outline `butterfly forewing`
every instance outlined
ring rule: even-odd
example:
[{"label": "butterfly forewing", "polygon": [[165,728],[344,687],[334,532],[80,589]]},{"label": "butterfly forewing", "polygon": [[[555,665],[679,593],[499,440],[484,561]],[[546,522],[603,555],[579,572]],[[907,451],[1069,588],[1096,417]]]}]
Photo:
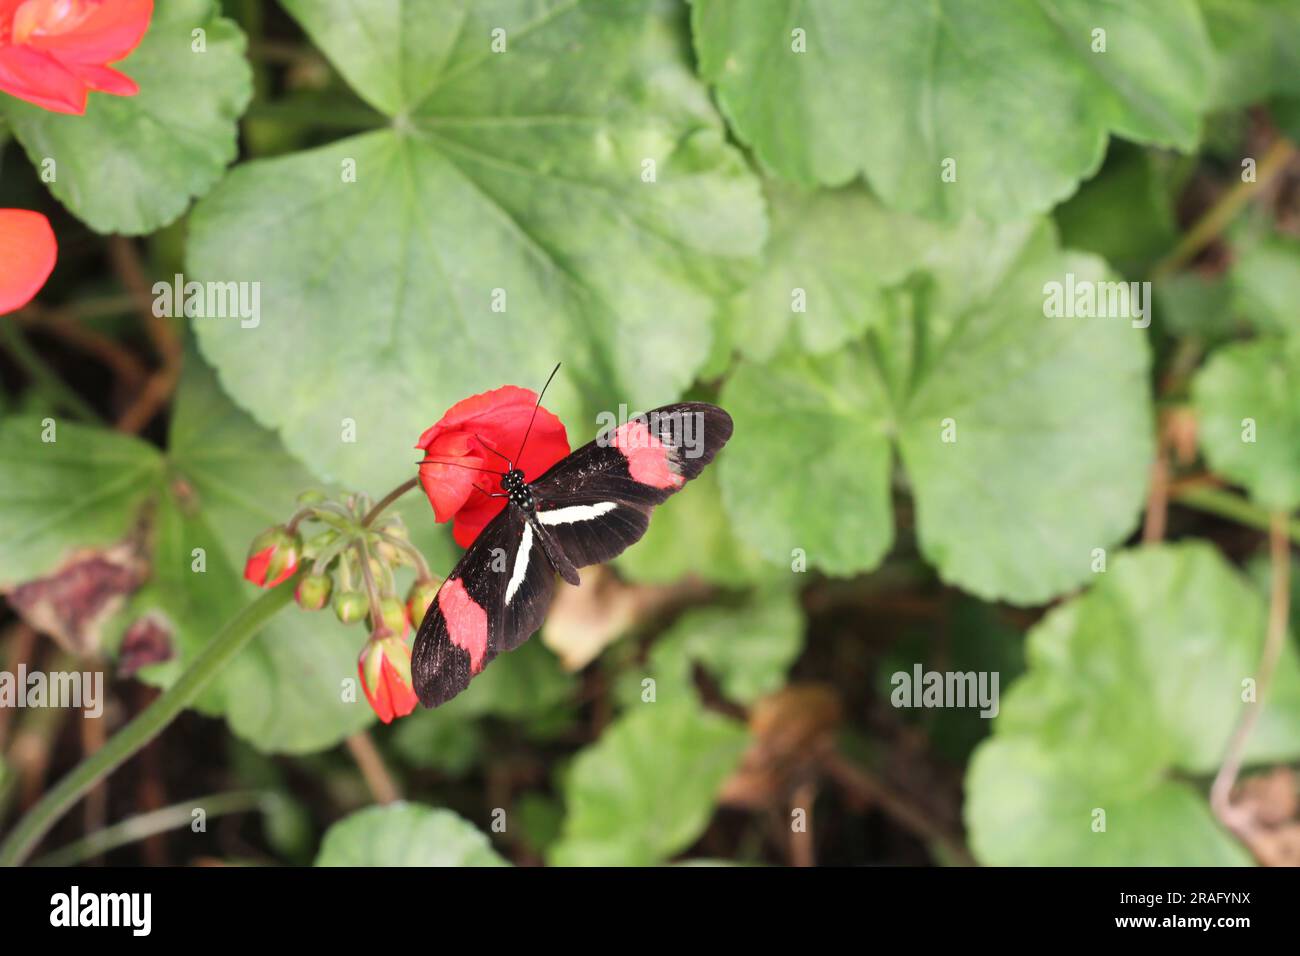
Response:
[{"label": "butterfly forewing", "polygon": [[540,627],[554,594],[555,567],[546,554],[562,554],[570,566],[565,573],[576,580],[573,568],[609,561],[645,535],[652,510],[698,474],[728,440],[733,430],[730,416],[718,407],[702,403],[680,403],[653,410],[611,430],[567,456],[530,485],[536,511],[531,516],[515,504],[508,505],[482,532],[447,579],[420,626],[411,660],[416,692],[425,706],[436,706],[460,692],[497,653],[517,647]]}]

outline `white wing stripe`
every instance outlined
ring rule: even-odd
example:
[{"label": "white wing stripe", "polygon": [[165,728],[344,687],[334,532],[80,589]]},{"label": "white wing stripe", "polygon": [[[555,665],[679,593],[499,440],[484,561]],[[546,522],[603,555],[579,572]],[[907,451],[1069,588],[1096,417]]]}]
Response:
[{"label": "white wing stripe", "polygon": [[511,602],[518,589],[522,584],[526,575],[532,544],[533,534],[531,524],[525,521],[523,528],[523,532],[512,572],[507,587],[505,599],[507,605]]},{"label": "white wing stripe", "polygon": [[572,523],[591,520],[612,511],[619,506],[615,502],[600,502],[595,504],[570,506],[547,511],[537,511],[538,520],[545,525],[554,525]]}]

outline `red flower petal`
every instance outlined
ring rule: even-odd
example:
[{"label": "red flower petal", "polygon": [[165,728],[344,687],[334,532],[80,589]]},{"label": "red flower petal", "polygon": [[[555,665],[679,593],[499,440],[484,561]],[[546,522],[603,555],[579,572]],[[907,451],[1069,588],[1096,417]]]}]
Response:
[{"label": "red flower petal", "polygon": [[404,682],[387,657],[386,655],[381,666],[382,681],[386,688],[388,702],[391,711],[390,722],[393,717],[404,716],[412,712],[418,702],[418,698],[412,688]]},{"label": "red flower petal", "polygon": [[262,550],[252,555],[247,559],[244,571],[245,579],[259,587],[264,587],[267,572],[274,549],[273,545]]},{"label": "red flower petal", "polygon": [[133,95],[139,91],[134,81],[106,65],[130,55],[147,31],[153,10],[153,0],[28,0],[18,3],[8,0],[0,3],[0,90],[52,111],[77,114],[85,113],[87,94],[92,89],[116,95]]},{"label": "red flower petal", "polygon": [[63,113],[84,114],[88,88],[74,73],[52,56],[23,46],[0,46],[0,90],[49,110]]},{"label": "red flower petal", "polygon": [[147,31],[153,10],[153,0],[107,0],[97,5],[90,15],[67,30],[45,34],[32,34],[24,43],[34,49],[49,51],[65,62],[105,64],[123,59],[134,50]]},{"label": "red flower petal", "polygon": [[386,682],[381,678],[376,681],[376,686],[372,689],[367,679],[366,655],[364,651],[362,656],[358,661],[358,669],[364,693],[368,702],[380,720],[386,724],[391,723],[394,713]]},{"label": "red flower petal", "polygon": [[68,67],[89,89],[114,95],[129,96],[137,94],[139,90],[138,85],[129,77],[109,67],[89,64],[67,63]]},{"label": "red flower petal", "polygon": [[0,273],[0,314],[11,312],[26,305],[42,287],[53,269],[57,256],[57,242],[48,220],[40,213],[18,209],[0,209]]}]

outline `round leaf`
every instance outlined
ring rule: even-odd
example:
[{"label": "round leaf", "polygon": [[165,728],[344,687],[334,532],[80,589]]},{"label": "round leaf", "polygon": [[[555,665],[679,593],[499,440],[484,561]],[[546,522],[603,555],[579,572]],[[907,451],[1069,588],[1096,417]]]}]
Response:
[{"label": "round leaf", "polygon": [[77,423],[23,415],[0,418],[0,566],[0,588],[45,575],[78,549],[104,546],[125,538],[133,529],[141,506],[155,493],[163,462],[156,449],[136,438]]},{"label": "round leaf", "polygon": [[504,866],[509,864],[493,850],[486,836],[451,811],[404,803],[396,803],[383,806],[374,806],[354,813],[331,827],[324,837],[315,866],[384,867],[443,867]]},{"label": "round leaf", "polygon": [[768,168],[797,183],[839,185],[864,172],[872,187],[890,206],[933,214],[975,211],[988,218],[1010,220],[1051,207],[1098,167],[1110,132],[1141,142],[1191,149],[1197,142],[1211,59],[1204,25],[1193,0],[1164,0],[1122,5],[1096,0],[1063,5],[1040,0],[944,5],[876,0],[692,0],[694,36],[702,76],[716,87],[723,111]]},{"label": "round leaf", "polygon": [[[464,396],[507,382],[540,385],[557,358],[567,365],[547,401],[571,409],[579,385],[602,402],[652,407],[679,395],[708,356],[715,302],[759,249],[765,228],[758,186],[702,99],[680,58],[646,63],[641,44],[662,43],[645,1],[464,4],[440,0],[427,8],[452,29],[413,36],[395,28],[361,39],[357,20],[331,17],[332,4],[293,5],[303,22],[374,104],[400,110],[391,128],[312,151],[241,166],[196,209],[189,253],[190,272],[211,280],[260,282],[262,318],[256,329],[221,320],[198,322],[200,344],[233,395],[262,421],[280,429],[289,448],[321,474],[363,487],[381,487],[409,477],[414,439],[444,409]],[[392,1],[366,7],[380,25],[408,16]],[[362,50],[377,39],[391,47],[380,62]],[[491,29],[507,30],[506,52],[493,53]],[[425,67],[403,67],[417,53]]]},{"label": "round leaf", "polygon": [[641,704],[606,729],[599,741],[576,757],[565,780],[567,814],[561,839],[551,850],[548,861],[556,865],[654,865],[689,847],[706,827],[720,786],[738,764],[749,737],[745,727],[732,719],[708,712],[693,701]]},{"label": "round leaf", "polygon": [[1220,348],[1194,381],[1194,397],[1199,413],[1199,438],[1210,465],[1218,473],[1246,487],[1254,499],[1269,509],[1292,511],[1300,504],[1300,343],[1264,339]]},{"label": "round leaf", "polygon": [[[970,223],[951,231],[931,231],[909,280],[888,290],[883,320],[868,333],[867,340],[821,358],[795,357],[764,366],[741,363],[723,390],[722,403],[736,419],[736,434],[719,466],[724,500],[738,536],[774,562],[787,563],[802,550],[809,564],[840,576],[872,569],[892,544],[891,483],[895,445],[914,494],[920,548],[946,580],[980,596],[1030,604],[1045,601],[1087,578],[1094,548],[1108,548],[1131,531],[1142,504],[1152,447],[1147,345],[1140,319],[1045,317],[1048,283],[1098,283],[1110,279],[1096,259],[1059,252],[1048,227],[993,230]],[[903,218],[898,232],[906,236],[916,225]]]},{"label": "round leaf", "polygon": [[251,96],[251,71],[244,57],[245,37],[234,23],[219,16],[219,5],[209,0],[169,0],[156,5],[150,28],[134,53],[116,66],[138,83],[138,95],[123,97],[92,93],[84,116],[57,114],[9,97],[0,97],[0,108],[36,166],[51,158],[56,165],[48,187],[70,210],[100,233],[148,234],[178,218],[194,198],[207,192],[237,155],[237,122]]},{"label": "round leaf", "polygon": [[[1265,628],[1265,609],[1257,592],[1208,545],[1197,543],[1151,548],[1118,556],[1089,593],[1049,614],[1029,635],[1029,670],[1005,695],[993,738],[979,748],[968,773],[966,819],[977,858],[989,865],[1159,865],[1244,863],[1250,859],[1238,843],[1216,824],[1203,795],[1184,779],[1190,775],[1208,776],[1216,770],[1243,705],[1244,682],[1256,679]],[[1300,753],[1300,674],[1293,648],[1286,647],[1246,753],[1248,761],[1294,760]]]}]

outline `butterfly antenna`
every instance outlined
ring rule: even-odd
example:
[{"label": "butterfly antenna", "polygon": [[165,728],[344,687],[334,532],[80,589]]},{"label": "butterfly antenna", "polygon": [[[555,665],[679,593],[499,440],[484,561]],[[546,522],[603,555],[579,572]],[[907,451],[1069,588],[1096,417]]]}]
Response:
[{"label": "butterfly antenna", "polygon": [[520,459],[528,438],[543,396],[546,390],[560,368],[560,363],[557,363],[547,380],[538,396],[528,427],[526,431],[518,453],[516,456],[516,460]]},{"label": "butterfly antenna", "polygon": [[479,441],[481,446],[486,450],[491,452],[497,455],[507,462],[509,468],[513,469],[513,463],[509,458],[494,448],[490,446],[479,436],[475,434],[475,439]]},{"label": "butterfly antenna", "polygon": [[504,476],[505,472],[465,465],[460,463],[447,461],[442,461],[435,459],[425,459],[416,463],[417,465],[428,464],[438,464],[467,469],[496,475],[500,476]]}]

